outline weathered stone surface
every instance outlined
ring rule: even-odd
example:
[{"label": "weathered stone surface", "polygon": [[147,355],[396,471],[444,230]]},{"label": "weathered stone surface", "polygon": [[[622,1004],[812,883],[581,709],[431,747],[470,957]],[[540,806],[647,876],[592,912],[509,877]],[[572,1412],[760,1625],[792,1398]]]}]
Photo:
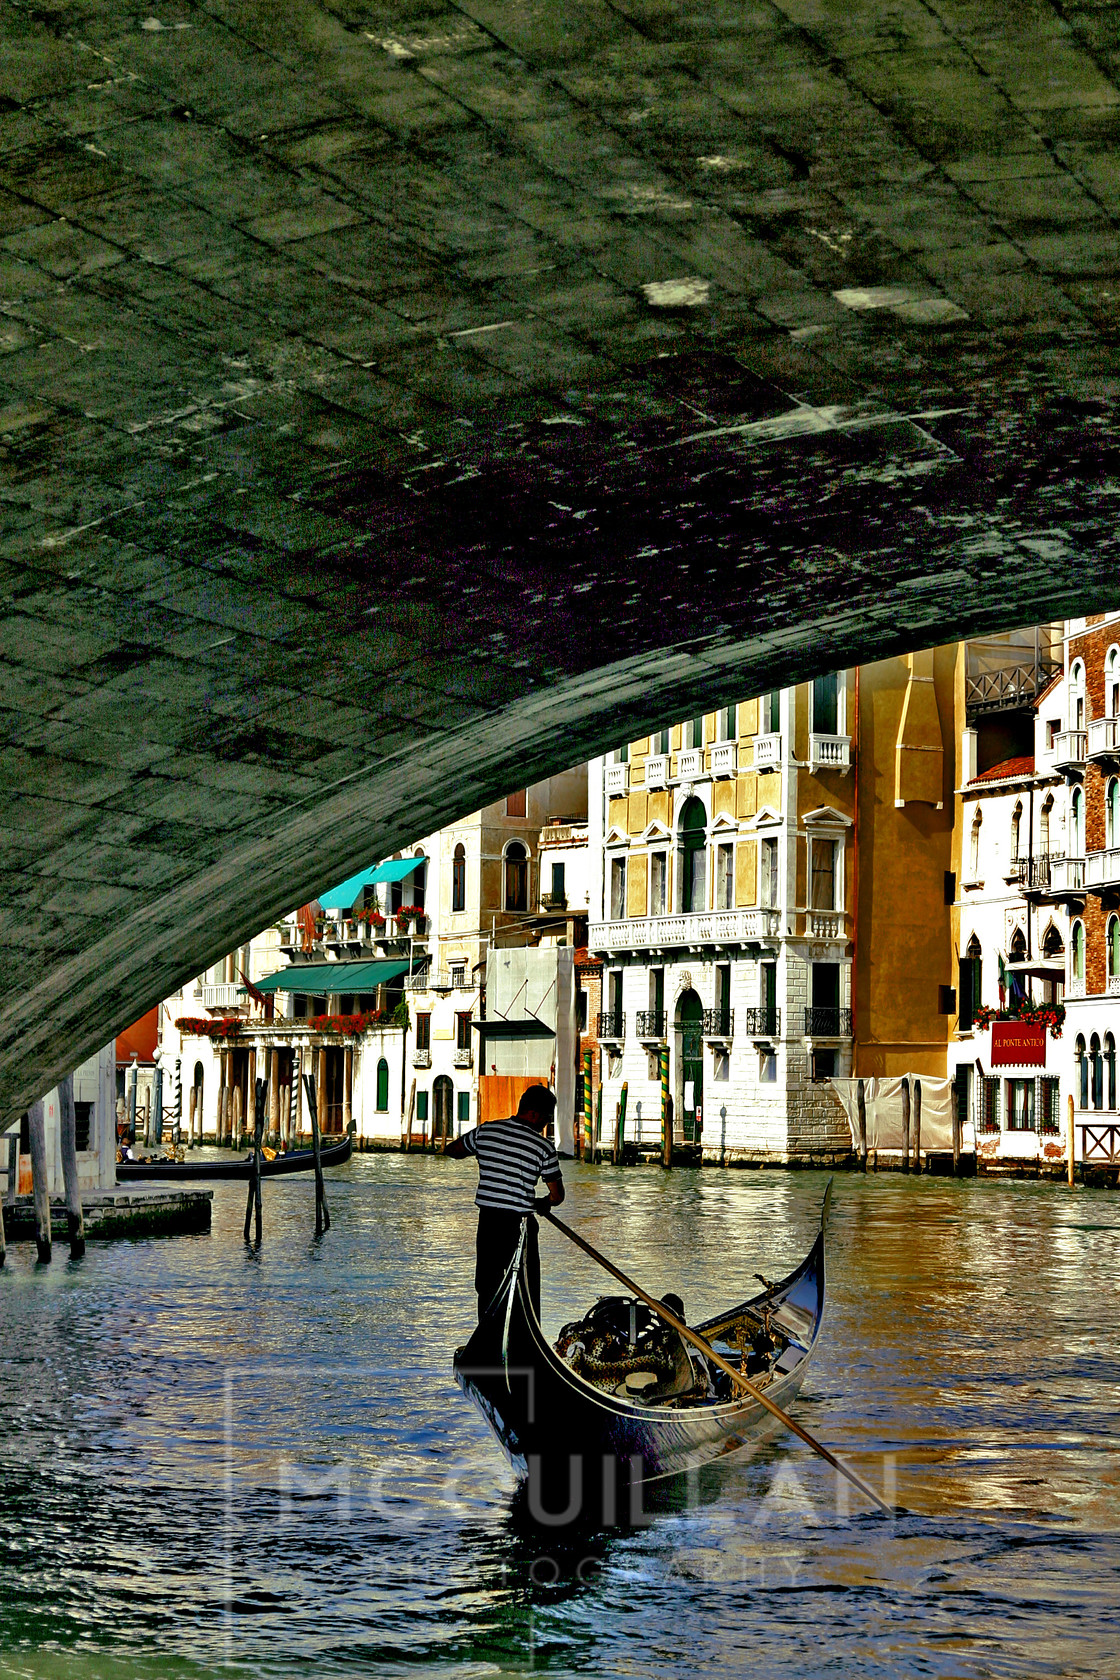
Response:
[{"label": "weathered stone surface", "polygon": [[529,8],[472,0],[453,9],[283,0],[182,4],[145,16],[113,0],[44,1],[4,12],[0,45],[0,702],[6,727],[0,837],[7,889],[0,981],[0,1114],[8,1116],[158,996],[273,915],[375,855],[509,788],[677,714],[876,652],[1117,601],[1118,37],[1104,10],[1035,6],[748,6],[570,0]]}]

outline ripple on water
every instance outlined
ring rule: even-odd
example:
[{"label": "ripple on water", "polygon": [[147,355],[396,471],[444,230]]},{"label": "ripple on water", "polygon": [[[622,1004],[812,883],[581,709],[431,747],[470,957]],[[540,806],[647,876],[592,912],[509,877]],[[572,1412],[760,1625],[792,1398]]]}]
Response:
[{"label": "ripple on water", "polygon": [[[266,1244],[258,1256],[241,1245],[242,1191],[219,1185],[211,1236],[91,1246],[83,1263],[37,1269],[21,1244],[0,1277],[7,1359],[0,1458],[0,1675],[110,1680],[205,1675],[230,1662],[251,1675],[593,1673],[643,1677],[670,1674],[1032,1676],[1115,1673],[1120,1465],[1112,1433],[1120,1384],[1119,1203],[1110,1194],[1046,1185],[839,1177],[835,1190],[826,1327],[798,1415],[879,1484],[893,1475],[906,1512],[891,1523],[854,1509],[823,1464],[783,1437],[650,1494],[648,1525],[626,1535],[557,1538],[527,1524],[493,1440],[450,1380],[450,1353],[473,1319],[471,1169],[424,1157],[362,1157],[331,1175],[332,1232],[313,1242],[310,1185],[287,1178],[266,1185]],[[571,1217],[587,1235],[655,1289],[679,1288],[693,1318],[750,1292],[755,1269],[778,1274],[808,1247],[824,1183],[820,1175],[569,1169]],[[554,1234],[544,1233],[544,1310],[554,1325],[608,1285]]]}]

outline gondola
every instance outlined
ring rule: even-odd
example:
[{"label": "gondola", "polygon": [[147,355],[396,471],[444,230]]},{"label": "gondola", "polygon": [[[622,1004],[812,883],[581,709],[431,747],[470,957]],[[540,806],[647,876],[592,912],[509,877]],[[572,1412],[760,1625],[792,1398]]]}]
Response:
[{"label": "gondola", "polygon": [[[523,1267],[497,1299],[454,1361],[455,1379],[478,1406],[518,1475],[531,1481],[535,1467],[582,1464],[595,1469],[611,1460],[625,1469],[630,1483],[646,1483],[687,1471],[732,1451],[773,1425],[768,1412],[719,1373],[694,1361],[682,1336],[662,1325],[647,1308],[627,1297],[604,1297],[581,1322],[566,1326],[553,1347],[533,1311]],[[825,1301],[825,1231],[832,1187],[825,1196],[819,1233],[808,1255],[785,1279],[693,1327],[783,1409],[799,1390],[820,1331]]]},{"label": "gondola", "polygon": [[[116,1165],[117,1183],[156,1179],[182,1181],[221,1179],[247,1181],[251,1174],[252,1154],[232,1161],[203,1162],[191,1161],[177,1162],[163,1161],[120,1162]],[[314,1152],[310,1149],[289,1152],[262,1162],[262,1177],[272,1177],[312,1170],[314,1166]],[[325,1168],[344,1164],[351,1158],[352,1138],[348,1133],[340,1142],[322,1146],[320,1153],[321,1165]]]}]

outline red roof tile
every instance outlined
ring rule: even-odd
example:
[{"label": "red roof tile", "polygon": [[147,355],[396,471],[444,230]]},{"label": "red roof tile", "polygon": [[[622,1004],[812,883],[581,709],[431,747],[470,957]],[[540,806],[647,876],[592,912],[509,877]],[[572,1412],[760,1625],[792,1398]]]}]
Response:
[{"label": "red roof tile", "polygon": [[970,780],[969,785],[1021,778],[1033,774],[1035,766],[1034,755],[1011,758],[993,766]]}]

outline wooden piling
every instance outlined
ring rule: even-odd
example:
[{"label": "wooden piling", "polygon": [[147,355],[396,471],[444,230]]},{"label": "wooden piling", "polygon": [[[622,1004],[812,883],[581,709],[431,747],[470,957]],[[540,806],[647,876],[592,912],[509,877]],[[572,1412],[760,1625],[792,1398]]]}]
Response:
[{"label": "wooden piling", "polygon": [[318,1050],[317,1057],[317,1078],[316,1082],[317,1100],[317,1108],[316,1115],[320,1138],[326,1129],[327,1107],[327,1054],[325,1045],[321,1045]]},{"label": "wooden piling", "polygon": [[902,1123],[902,1171],[908,1175],[910,1171],[911,1111],[911,1096],[908,1076],[903,1076],[901,1083]]},{"label": "wooden piling", "polygon": [[416,1081],[415,1076],[411,1083],[410,1092],[402,1144],[403,1151],[407,1153],[411,1148],[412,1124],[415,1106],[416,1088]]},{"label": "wooden piling", "polygon": [[960,1113],[959,1093],[958,1082],[954,1079],[950,1085],[953,1165],[953,1177],[959,1177],[961,1172],[961,1155],[962,1117]]},{"label": "wooden piling", "polygon": [[623,1150],[628,1087],[624,1080],[616,1110],[616,1120],[614,1142],[612,1152],[612,1162],[617,1165],[621,1163]]},{"label": "wooden piling", "polygon": [[244,1242],[249,1243],[251,1219],[255,1222],[254,1244],[259,1247],[262,1239],[263,1215],[261,1183],[263,1158],[262,1151],[267,1095],[267,1082],[258,1078],[253,1088],[254,1106],[253,1153],[250,1170],[243,1236]]},{"label": "wooden piling", "polygon": [[44,1105],[41,1099],[32,1103],[28,1111],[28,1127],[31,1160],[38,1260],[47,1264],[51,1259],[51,1228],[45,1132]]},{"label": "wooden piling", "polygon": [[304,1084],[310,1113],[316,1194],[316,1216],[315,1235],[320,1238],[330,1227],[330,1218],[326,1203],[320,1151],[319,1109],[322,1093],[316,1091],[316,1082],[312,1075],[304,1074]]},{"label": "wooden piling", "polygon": [[596,1094],[595,1115],[592,1159],[596,1161],[601,1158],[603,1090],[601,1073],[599,1089]]},{"label": "wooden piling", "polygon": [[136,1122],[138,1075],[138,1066],[135,1053],[131,1064],[128,1097],[128,1142],[134,1145],[136,1141]]},{"label": "wooden piling", "polygon": [[866,1175],[868,1156],[865,1082],[861,1077],[856,1084],[858,1139],[858,1147],[860,1170]]},{"label": "wooden piling", "polygon": [[72,1260],[79,1258],[85,1253],[84,1220],[79,1184],[76,1144],[76,1124],[73,1091],[73,1075],[67,1075],[58,1085],[60,1124],[60,1149],[67,1209],[68,1236]]},{"label": "wooden piling", "polygon": [[920,1078],[914,1080],[914,1172],[921,1174],[921,1136],[922,1090]]},{"label": "wooden piling", "polygon": [[241,1085],[236,1085],[233,1090],[232,1099],[232,1131],[231,1142],[235,1151],[240,1151],[243,1145],[243,1122],[244,1118]]},{"label": "wooden piling", "polygon": [[671,1170],[673,1145],[672,1130],[672,1109],[669,1086],[669,1050],[667,1045],[662,1045],[659,1054],[659,1065],[661,1088],[661,1106],[662,1146],[661,1163],[663,1168]]},{"label": "wooden piling", "polygon": [[274,1048],[268,1052],[268,1137],[271,1148],[279,1148],[281,1141],[281,1129],[280,1120],[281,1110],[279,1076],[279,1052]]},{"label": "wooden piling", "polygon": [[188,1147],[196,1147],[196,1125],[198,1101],[198,1087],[192,1084],[189,1098]]},{"label": "wooden piling", "polygon": [[157,1066],[153,1072],[152,1092],[149,1102],[145,1142],[148,1147],[159,1147],[162,1141],[162,1115],[163,1069]]},{"label": "wooden piling", "polygon": [[343,1134],[349,1133],[352,1125],[352,1099],[353,1059],[354,1055],[353,1046],[347,1045],[344,1049],[343,1113]]},{"label": "wooden piling", "polygon": [[1075,1109],[1074,1098],[1071,1094],[1068,1098],[1067,1119],[1067,1181],[1070,1188],[1074,1188],[1075,1176]]}]

